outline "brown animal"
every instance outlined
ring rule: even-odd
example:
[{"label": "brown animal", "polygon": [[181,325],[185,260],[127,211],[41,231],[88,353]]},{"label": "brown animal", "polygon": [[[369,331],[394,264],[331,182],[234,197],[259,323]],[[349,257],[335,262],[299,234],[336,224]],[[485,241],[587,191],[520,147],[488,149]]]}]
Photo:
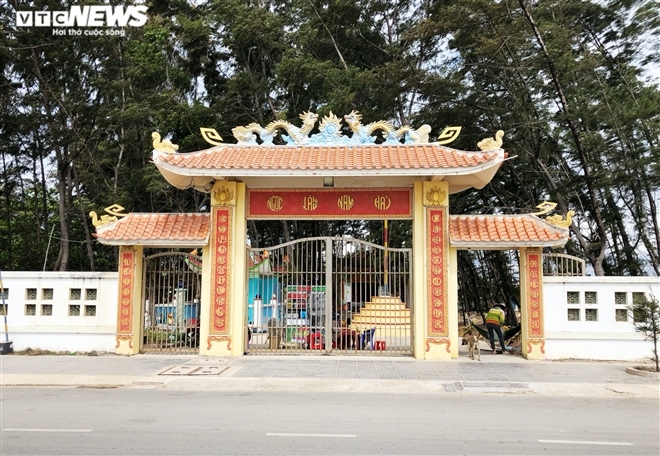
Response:
[{"label": "brown animal", "polygon": [[479,337],[471,332],[467,332],[463,337],[463,344],[468,345],[468,349],[470,354],[471,359],[475,360],[475,349],[477,352],[477,359],[480,361]]},{"label": "brown animal", "polygon": [[468,349],[470,354],[471,359],[475,360],[475,350],[477,353],[477,360],[481,361],[480,360],[480,355],[479,340],[485,340],[473,327],[469,326],[462,329],[462,345],[468,345]]}]

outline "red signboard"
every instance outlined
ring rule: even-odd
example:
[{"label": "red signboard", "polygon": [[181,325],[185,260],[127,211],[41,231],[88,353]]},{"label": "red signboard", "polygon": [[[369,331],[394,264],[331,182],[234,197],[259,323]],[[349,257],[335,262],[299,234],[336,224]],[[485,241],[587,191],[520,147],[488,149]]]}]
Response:
[{"label": "red signboard", "polygon": [[428,294],[428,336],[448,336],[447,319],[448,306],[447,267],[446,213],[446,208],[429,209],[427,211],[427,230],[428,278],[429,282],[427,286]]},{"label": "red signboard", "polygon": [[211,292],[212,306],[210,330],[210,335],[223,334],[228,334],[229,328],[229,308],[228,304],[229,292],[229,283],[231,268],[230,262],[231,258],[230,251],[231,243],[231,209],[226,207],[215,207],[213,210],[213,221],[214,227],[212,245],[213,250],[211,256],[213,267]]},{"label": "red signboard", "polygon": [[132,334],[132,309],[134,278],[134,251],[122,251],[120,258],[120,297],[118,321],[118,334]]},{"label": "red signboard", "polygon": [[394,189],[354,189],[350,188],[338,189],[248,189],[247,206],[247,217],[255,219],[273,218],[310,219],[320,218],[327,219],[412,219],[412,188]]},{"label": "red signboard", "polygon": [[528,285],[527,295],[528,303],[528,336],[538,338],[543,337],[543,333],[542,306],[540,289],[542,273],[541,264],[541,253],[527,253],[527,263]]}]

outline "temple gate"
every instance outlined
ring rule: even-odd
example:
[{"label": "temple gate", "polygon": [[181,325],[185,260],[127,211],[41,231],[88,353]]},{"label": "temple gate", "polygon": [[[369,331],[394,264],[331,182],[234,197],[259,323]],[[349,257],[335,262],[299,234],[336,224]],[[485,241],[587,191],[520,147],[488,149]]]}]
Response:
[{"label": "temple gate", "polygon": [[[565,245],[572,213],[541,218],[555,207],[553,203],[541,203],[538,213],[505,215],[452,215],[449,211],[449,195],[471,188],[481,188],[489,183],[508,155],[501,147],[503,132],[477,143],[480,151],[468,152],[445,147],[461,130],[450,126],[432,143],[427,142],[431,128],[425,125],[416,130],[407,126],[397,129],[385,121],[362,125],[359,113],[353,112],[344,117],[353,136],[342,135],[341,120],[331,113],[322,119],[315,134],[317,114],[303,113],[301,128],[279,120],[264,127],[254,124],[232,130],[239,144],[225,144],[215,130],[203,128],[201,133],[213,147],[199,152],[177,153],[178,148],[154,133],[153,161],[167,181],[178,188],[191,188],[211,194],[211,214],[125,214],[108,211],[112,216],[97,224],[97,237],[101,243],[120,246],[120,290],[117,353],[131,354],[140,351],[144,330],[140,313],[145,300],[138,278],[142,276],[142,249],[144,245],[166,247],[174,245],[200,248],[202,269],[199,322],[199,354],[217,356],[240,356],[247,350],[247,329],[250,316],[257,350],[274,351],[302,346],[328,352],[334,344],[350,345],[350,351],[363,347],[366,328],[358,328],[342,319],[346,293],[327,269],[337,247],[325,247],[318,263],[326,266],[312,273],[326,277],[320,286],[309,277],[301,292],[324,293],[306,302],[305,324],[315,330],[289,337],[287,320],[302,320],[301,311],[285,293],[297,293],[298,284],[279,281],[281,288],[263,286],[270,296],[250,291],[250,279],[261,275],[253,267],[272,254],[278,258],[275,268],[283,268],[287,245],[274,246],[258,251],[245,250],[248,218],[301,219],[378,219],[413,218],[412,252],[404,260],[409,264],[407,283],[396,297],[410,313],[409,347],[397,351],[420,358],[445,359],[458,357],[458,309],[457,250],[462,249],[519,249],[520,255],[521,318],[523,355],[531,359],[544,357],[542,283],[542,248]],[[338,320],[346,324],[351,342],[333,337],[330,313],[335,313],[340,308]],[[273,138],[281,128],[289,134],[282,137],[288,145],[273,146]],[[378,299],[392,299],[392,289],[384,289],[380,279]],[[279,314],[263,313],[274,294]],[[382,132],[381,144],[376,144],[372,133]],[[316,326],[311,324],[311,307],[315,307]],[[267,342],[270,321],[272,338]],[[357,344],[358,332],[364,337]],[[344,293],[337,303],[331,301]]]}]

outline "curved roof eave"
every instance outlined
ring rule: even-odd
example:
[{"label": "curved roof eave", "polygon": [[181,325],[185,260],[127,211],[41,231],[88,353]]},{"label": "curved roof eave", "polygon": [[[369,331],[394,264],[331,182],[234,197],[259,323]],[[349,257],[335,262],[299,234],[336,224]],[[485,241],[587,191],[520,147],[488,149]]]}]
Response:
[{"label": "curved roof eave", "polygon": [[524,248],[542,248],[546,247],[550,248],[555,247],[562,247],[567,243],[568,238],[564,239],[547,241],[532,241],[526,242],[522,241],[502,242],[486,242],[454,241],[450,240],[450,246],[456,248],[459,250],[508,250]]},{"label": "curved roof eave", "polygon": [[[482,188],[489,183],[502,164],[507,159],[505,152],[501,149],[485,153],[456,151],[452,149],[438,148],[443,151],[450,150],[449,154],[474,161],[478,158],[480,162],[473,165],[457,163],[453,166],[442,167],[398,162],[393,165],[380,163],[372,166],[362,162],[350,165],[342,164],[333,167],[331,163],[323,163],[314,168],[309,165],[291,165],[278,167],[272,164],[262,167],[251,166],[246,168],[233,165],[225,168],[192,166],[185,163],[182,166],[168,162],[168,155],[156,150],[153,153],[153,162],[168,183],[180,189],[193,188],[204,193],[209,190],[204,188],[210,181],[227,180],[245,180],[264,178],[287,179],[287,185],[291,184],[291,179],[308,179],[313,176],[322,177],[327,176],[353,178],[365,177],[392,178],[410,178],[410,183],[421,180],[443,180],[449,183],[451,193],[456,193],[469,188]],[[178,155],[177,159],[196,159],[213,154],[214,148],[202,151]],[[258,151],[258,147],[249,147],[251,153]],[[306,182],[305,187],[311,186]],[[319,180],[319,187],[323,185]]]}]

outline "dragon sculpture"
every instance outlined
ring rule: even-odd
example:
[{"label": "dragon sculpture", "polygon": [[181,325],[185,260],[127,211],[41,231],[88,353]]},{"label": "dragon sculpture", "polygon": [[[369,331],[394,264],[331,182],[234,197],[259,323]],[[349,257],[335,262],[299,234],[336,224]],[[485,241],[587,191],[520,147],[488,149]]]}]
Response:
[{"label": "dragon sculpture", "polygon": [[404,144],[413,143],[419,144],[428,143],[429,135],[431,131],[431,127],[426,124],[417,129],[414,129],[407,125],[402,127],[390,134],[384,144],[399,143],[402,138]]},{"label": "dragon sculpture", "polygon": [[357,142],[364,143],[373,143],[376,138],[372,135],[375,131],[382,130],[388,135],[394,131],[394,127],[390,122],[384,121],[373,122],[367,125],[361,125],[362,115],[357,111],[353,110],[349,114],[344,116],[344,119],[348,125],[353,134],[353,140],[357,139]]},{"label": "dragon sculpture", "polygon": [[[284,120],[276,120],[263,127],[257,123],[251,123],[245,126],[239,126],[232,129],[232,134],[239,144],[258,145],[257,136],[259,136],[262,145],[273,145],[273,140],[279,129],[284,129],[289,134],[281,136],[286,144],[290,145],[341,144],[373,144],[377,138],[371,135],[378,131],[383,131],[384,144],[393,144],[428,143],[431,126],[424,124],[418,130],[405,125],[397,130],[390,122],[383,120],[366,125],[362,125],[362,115],[355,110],[343,117],[352,133],[350,137],[342,135],[342,120],[331,112],[323,118],[318,127],[319,133],[311,135],[319,116],[312,112],[304,112],[299,116],[303,123],[301,127],[297,127]],[[200,128],[203,138],[212,145],[222,145],[222,137],[212,128]],[[439,138],[441,144],[445,144],[454,140],[460,131],[460,127],[449,127]]]},{"label": "dragon sculpture", "polygon": [[425,124],[416,130],[409,126],[404,126],[396,130],[390,122],[382,121],[371,123],[365,126],[361,124],[362,117],[358,111],[354,111],[343,117],[353,133],[352,142],[367,143],[373,143],[376,137],[370,136],[376,131],[381,130],[384,132],[385,144],[399,144],[402,138],[404,143],[428,143],[429,134],[431,131],[431,127]]},{"label": "dragon sculpture", "polygon": [[264,144],[269,145],[273,143],[273,139],[277,134],[279,129],[281,128],[287,131],[288,135],[282,135],[282,137],[287,144],[303,144],[307,142],[310,133],[314,127],[318,118],[317,114],[310,112],[304,112],[298,117],[303,121],[303,125],[299,128],[288,122],[283,120],[277,120],[270,123],[265,127],[261,127],[258,123],[252,123],[246,126],[239,126],[232,129],[232,134],[239,144],[257,144],[256,135],[258,135]]}]

